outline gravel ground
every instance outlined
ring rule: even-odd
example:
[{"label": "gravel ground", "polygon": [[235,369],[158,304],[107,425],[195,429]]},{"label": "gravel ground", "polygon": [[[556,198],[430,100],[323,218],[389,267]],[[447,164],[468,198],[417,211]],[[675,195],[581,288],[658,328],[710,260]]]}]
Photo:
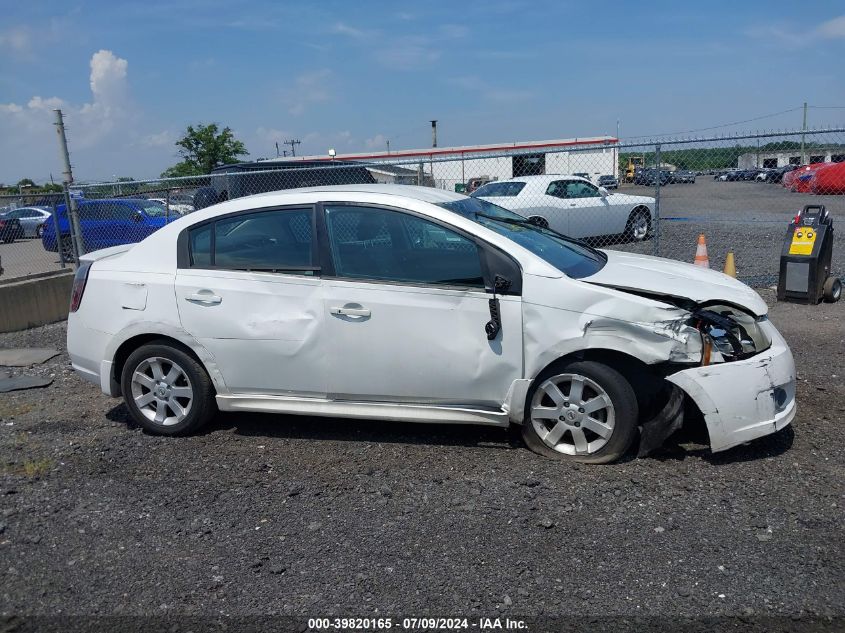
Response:
[{"label": "gravel ground", "polygon": [[[495,429],[223,413],[201,436],[176,439],[152,437],[131,426],[121,401],[109,399],[71,373],[66,353],[28,372],[55,376],[49,388],[0,395],[0,614],[11,631],[21,615],[146,615],[235,616],[279,614],[534,616],[654,616],[655,629],[682,617],[720,616],[813,618],[845,616],[845,566],[843,417],[845,413],[843,304],[817,306],[773,305],[771,318],[790,342],[799,368],[799,412],[793,428],[718,455],[691,443],[673,444],[659,456],[592,468],[547,460],[527,451],[514,433]],[[0,336],[0,347],[64,345],[64,323]]]}]

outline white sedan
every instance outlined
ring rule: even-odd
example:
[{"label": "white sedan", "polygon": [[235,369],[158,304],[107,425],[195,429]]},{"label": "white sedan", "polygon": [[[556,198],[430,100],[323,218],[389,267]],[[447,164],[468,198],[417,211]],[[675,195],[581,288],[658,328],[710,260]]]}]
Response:
[{"label": "white sedan", "polygon": [[74,370],[112,396],[122,396],[134,420],[149,432],[171,436],[195,432],[220,410],[426,422],[521,425],[527,446],[544,455],[595,463],[616,460],[638,440],[641,454],[657,446],[684,421],[684,410],[707,425],[712,450],[718,451],[773,432],[790,423],[795,414],[795,367],[787,344],[766,317],[767,306],[752,289],[721,273],[665,259],[592,249],[481,199],[424,187],[397,185],[349,185],[270,193],[231,200],[177,219],[138,244],[119,246],[85,255],[75,277],[68,327],[68,347]]},{"label": "white sedan", "polygon": [[587,179],[575,176],[539,175],[489,183],[475,191],[472,195],[486,200],[569,236],[578,238],[620,235],[631,241],[643,241],[651,235],[655,224],[654,211],[654,198],[615,193],[611,194],[606,189],[595,185]]}]

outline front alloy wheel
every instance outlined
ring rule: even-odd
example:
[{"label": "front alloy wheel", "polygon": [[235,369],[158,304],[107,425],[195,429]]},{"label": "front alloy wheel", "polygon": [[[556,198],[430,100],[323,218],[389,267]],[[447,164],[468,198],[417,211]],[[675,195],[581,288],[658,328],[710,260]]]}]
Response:
[{"label": "front alloy wheel", "polygon": [[522,430],[523,437],[529,448],[538,453],[550,457],[588,463],[605,463],[615,461],[627,451],[635,437],[638,418],[638,404],[633,389],[625,377],[610,366],[594,361],[575,361],[553,365],[538,376],[529,392]]},{"label": "front alloy wheel", "polygon": [[531,406],[531,422],[537,435],[549,448],[567,455],[591,455],[606,445],[613,433],[615,424],[615,410],[611,399],[600,385],[583,375],[566,373],[554,376],[541,384],[535,393]]},{"label": "front alloy wheel", "polygon": [[648,214],[643,211],[636,211],[631,214],[626,227],[626,235],[629,240],[639,242],[644,240],[648,237],[650,230],[650,219]]}]

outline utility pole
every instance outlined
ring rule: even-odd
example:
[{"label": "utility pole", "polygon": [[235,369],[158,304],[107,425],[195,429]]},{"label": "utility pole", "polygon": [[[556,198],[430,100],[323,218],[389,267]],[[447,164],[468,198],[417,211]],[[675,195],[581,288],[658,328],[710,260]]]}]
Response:
[{"label": "utility pole", "polygon": [[279,146],[278,142],[275,142],[276,156],[277,157],[281,156],[280,155]]},{"label": "utility pole", "polygon": [[[432,147],[435,148],[437,147],[437,120],[431,120],[432,134]],[[432,186],[436,186],[434,177],[433,166],[433,155],[430,158],[430,169],[432,181]]]},{"label": "utility pole", "polygon": [[[69,188],[73,181],[73,177],[68,150],[62,113],[61,109],[56,109],[56,127],[59,140],[61,158],[63,162],[63,185],[65,200],[70,222],[72,247],[77,266],[79,262],[79,257],[85,253],[84,243],[80,229],[77,200],[70,195]],[[58,246],[61,255],[61,235],[57,234]]]},{"label": "utility pole", "polygon": [[388,138],[386,141],[387,153],[390,154],[390,142]]},{"label": "utility pole", "polygon": [[291,140],[286,140],[285,139],[284,144],[289,145],[291,146],[291,150],[292,156],[296,156],[295,151],[295,146],[301,144],[300,140],[294,139]]},{"label": "utility pole", "polygon": [[805,136],[807,125],[807,102],[804,102],[803,107],[803,120],[801,140],[801,163],[802,165],[806,164],[805,155]]}]

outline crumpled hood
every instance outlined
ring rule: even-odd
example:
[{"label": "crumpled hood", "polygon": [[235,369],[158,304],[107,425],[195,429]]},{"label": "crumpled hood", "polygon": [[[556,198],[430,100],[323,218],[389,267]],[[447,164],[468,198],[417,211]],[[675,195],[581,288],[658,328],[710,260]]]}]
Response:
[{"label": "crumpled hood", "polygon": [[746,309],[758,317],[767,313],[767,305],[753,289],[729,276],[713,270],[673,260],[643,255],[606,250],[608,261],[600,271],[580,281],[626,290],[641,291],[655,296],[660,295],[689,299],[697,303],[724,302]]}]

